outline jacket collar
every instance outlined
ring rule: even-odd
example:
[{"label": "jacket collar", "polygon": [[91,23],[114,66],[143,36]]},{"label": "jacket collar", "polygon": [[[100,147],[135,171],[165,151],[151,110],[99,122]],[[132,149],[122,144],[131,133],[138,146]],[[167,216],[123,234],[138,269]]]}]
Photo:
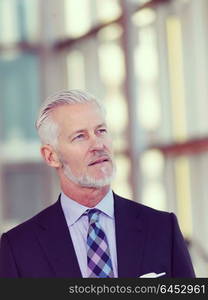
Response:
[{"label": "jacket collar", "polygon": [[115,194],[114,193],[115,207],[115,218],[116,238],[117,250],[118,272],[118,277],[127,277],[131,278],[138,277],[140,273],[140,267],[141,261],[143,254],[145,235],[142,225],[142,216],[141,212],[143,207],[134,202],[123,198]]},{"label": "jacket collar", "polygon": [[[58,201],[49,208],[47,209],[47,213],[43,213],[39,215],[37,221],[38,225],[37,230],[37,237],[54,272],[56,277],[69,278],[78,278],[82,277],[76,255],[65,218],[64,216],[59,197]],[[141,205],[139,206],[132,201],[129,201],[119,196],[114,193],[114,203],[115,221],[116,239],[118,270],[118,277],[138,277],[141,260],[143,255],[144,235],[144,230],[142,230]]]},{"label": "jacket collar", "polygon": [[60,201],[60,196],[58,201],[49,208],[47,214],[40,214],[38,220],[38,227],[37,236],[45,254],[55,274],[55,277],[70,278],[78,278],[82,277],[80,269],[78,263],[71,238],[63,212]]}]

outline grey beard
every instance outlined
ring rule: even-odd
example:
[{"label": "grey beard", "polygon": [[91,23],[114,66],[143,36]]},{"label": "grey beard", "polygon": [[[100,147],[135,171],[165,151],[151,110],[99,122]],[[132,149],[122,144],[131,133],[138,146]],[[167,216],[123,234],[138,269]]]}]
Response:
[{"label": "grey beard", "polygon": [[115,175],[116,169],[115,171],[115,167],[113,164],[113,170],[112,175],[109,176],[103,179],[96,179],[87,175],[82,175],[84,176],[78,177],[74,176],[69,166],[64,163],[63,164],[63,170],[66,177],[74,183],[84,187],[93,188],[100,188],[110,184],[112,181]]}]

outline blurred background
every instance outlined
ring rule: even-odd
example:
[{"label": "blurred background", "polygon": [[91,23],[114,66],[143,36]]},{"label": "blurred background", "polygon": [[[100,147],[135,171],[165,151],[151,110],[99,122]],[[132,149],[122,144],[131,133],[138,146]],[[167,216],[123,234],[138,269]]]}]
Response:
[{"label": "blurred background", "polygon": [[113,188],[118,194],[157,209],[173,212],[177,215],[180,226],[189,248],[197,277],[208,277],[208,100],[208,0],[202,0],[75,0],[0,0],[0,234],[29,218],[56,201],[60,191],[55,172],[44,164],[39,152],[39,141],[34,125],[41,102],[52,93],[63,88],[70,88],[86,89],[102,100],[107,110],[108,123],[113,136],[114,146],[117,165],[117,175],[113,183]]}]

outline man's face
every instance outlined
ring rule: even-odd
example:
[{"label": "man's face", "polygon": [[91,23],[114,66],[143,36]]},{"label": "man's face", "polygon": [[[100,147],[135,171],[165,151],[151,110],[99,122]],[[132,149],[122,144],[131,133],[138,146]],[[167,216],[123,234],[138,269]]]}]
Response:
[{"label": "man's face", "polygon": [[112,143],[105,121],[103,113],[95,103],[87,103],[83,104],[65,105],[58,107],[53,113],[53,118],[57,123],[59,128],[58,145],[58,152],[59,158],[62,163],[63,171],[65,175],[70,180],[82,186],[93,187],[99,187],[109,185],[114,172],[114,168],[112,147]]}]

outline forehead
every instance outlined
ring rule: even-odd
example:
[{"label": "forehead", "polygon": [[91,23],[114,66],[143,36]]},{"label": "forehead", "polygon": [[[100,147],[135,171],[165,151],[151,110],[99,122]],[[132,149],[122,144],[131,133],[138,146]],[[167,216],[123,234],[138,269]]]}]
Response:
[{"label": "forehead", "polygon": [[105,117],[103,112],[99,106],[94,102],[89,102],[89,103],[67,104],[56,107],[52,113],[52,117],[59,127],[60,130],[64,130],[65,128],[68,130],[72,129],[70,130],[86,129],[90,127],[95,127],[99,125],[100,124],[105,122]]}]

